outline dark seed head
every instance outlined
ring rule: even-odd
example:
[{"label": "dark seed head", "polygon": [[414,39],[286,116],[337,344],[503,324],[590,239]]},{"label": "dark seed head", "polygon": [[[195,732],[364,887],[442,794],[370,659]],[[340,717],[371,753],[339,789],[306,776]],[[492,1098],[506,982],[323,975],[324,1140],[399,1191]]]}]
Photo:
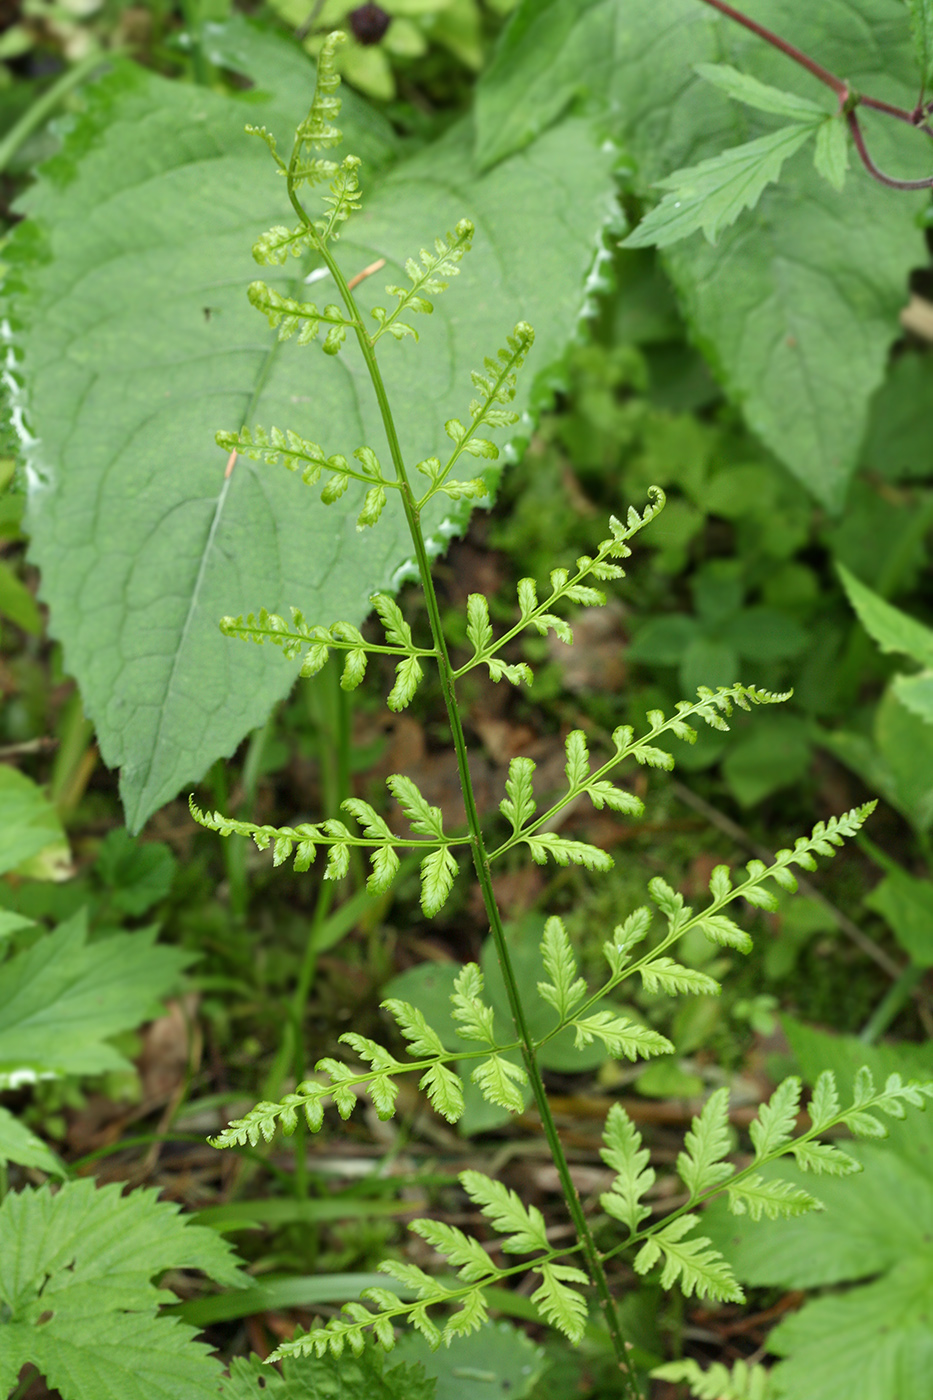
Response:
[{"label": "dark seed head", "polygon": [[350,13],[349,20],[353,34],[360,43],[367,46],[378,44],[385,34],[391,21],[391,16],[377,4],[370,3],[359,6]]}]

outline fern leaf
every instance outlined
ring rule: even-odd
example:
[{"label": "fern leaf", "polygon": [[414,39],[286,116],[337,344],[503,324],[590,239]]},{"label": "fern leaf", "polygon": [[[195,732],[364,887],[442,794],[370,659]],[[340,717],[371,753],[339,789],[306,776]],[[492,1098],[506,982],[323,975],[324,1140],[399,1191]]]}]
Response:
[{"label": "fern leaf", "polygon": [[471,1071],[471,1078],[487,1101],[514,1113],[522,1113],[525,1107],[525,1100],[521,1086],[527,1085],[527,1074],[523,1067],[502,1055],[494,1054],[480,1063]]},{"label": "fern leaf", "polygon": [[565,1021],[586,994],[587,988],[586,981],[578,976],[578,967],[563,922],[557,917],[552,917],[547,920],[541,944],[541,951],[545,969],[551,979],[551,983],[539,982],[536,987],[542,998],[555,1008],[561,1021]]},{"label": "fern leaf", "polygon": [[360,211],[362,200],[357,173],[361,164],[359,157],[351,154],[345,157],[335,173],[328,192],[323,201],[329,212],[326,218],[316,222],[315,228],[323,244],[339,237],[339,225],[345,222],[351,214]]},{"label": "fern leaf", "polygon": [[372,595],[370,600],[382,623],[389,644],[408,650],[413,650],[413,642],[411,630],[396,602],[388,595],[377,593]]},{"label": "fern leaf", "polygon": [[604,780],[597,780],[587,785],[585,792],[597,810],[602,810],[604,806],[613,811],[627,815],[638,816],[644,812],[644,803],[633,794]]},{"label": "fern leaf", "polygon": [[502,1183],[474,1170],[467,1170],[460,1173],[459,1179],[465,1192],[489,1220],[497,1232],[506,1236],[502,1243],[503,1250],[509,1253],[523,1254],[550,1250],[544,1217],[536,1207],[525,1205],[515,1191],[509,1189]]},{"label": "fern leaf", "polygon": [[813,1130],[820,1131],[838,1117],[840,1103],[835,1078],[831,1071],[823,1071],[819,1076],[815,1085],[808,1109]]},{"label": "fern leaf", "polygon": [[341,809],[350,813],[356,820],[367,837],[373,840],[391,842],[393,835],[390,829],[382,817],[378,815],[371,805],[360,799],[351,797],[344,800],[341,804]]},{"label": "fern leaf", "polygon": [[744,954],[752,950],[753,944],[751,937],[734,922],[726,916],[719,914],[701,914],[697,920],[697,926],[710,941],[720,946],[731,947]]},{"label": "fern leaf", "polygon": [[603,951],[615,979],[621,976],[630,959],[631,950],[645,938],[651,925],[652,915],[650,910],[643,906],[628,916],[622,925],[617,925],[614,931],[614,937],[603,944]]},{"label": "fern leaf", "polygon": [[776,1393],[772,1386],[769,1373],[764,1367],[739,1359],[733,1365],[731,1372],[721,1363],[713,1363],[705,1372],[692,1358],[669,1363],[653,1369],[650,1374],[655,1378],[675,1383],[684,1382],[688,1384],[694,1400],[776,1400]]},{"label": "fern leaf", "polygon": [[793,1217],[824,1209],[820,1201],[802,1189],[780,1180],[764,1180],[759,1174],[754,1174],[728,1187],[728,1208],[735,1215],[748,1214],[753,1221],[759,1221],[763,1216],[771,1220]]},{"label": "fern leaf", "polygon": [[443,907],[450,893],[458,869],[456,860],[448,846],[443,846],[425,856],[421,866],[421,907],[427,917],[433,917]]},{"label": "fern leaf", "polygon": [[698,995],[718,995],[721,991],[721,984],[706,973],[680,965],[664,955],[656,958],[638,970],[644,987],[650,993],[661,991],[671,995],[682,993],[692,993]]},{"label": "fern leaf", "polygon": [[399,774],[393,774],[386,781],[391,792],[400,805],[414,832],[427,836],[443,839],[444,835],[441,808],[430,805],[409,777]]},{"label": "fern leaf", "polygon": [[673,1053],[675,1048],[667,1038],[624,1017],[602,1009],[580,1019],[571,1019],[570,1023],[575,1031],[575,1046],[578,1050],[590,1044],[597,1038],[603,1042],[609,1055],[615,1058],[625,1057],[632,1061],[656,1055]]},{"label": "fern leaf", "polygon": [[798,1077],[792,1076],[784,1080],[775,1090],[767,1104],[760,1107],[756,1119],[752,1121],[749,1132],[755,1149],[755,1162],[760,1162],[790,1141],[796,1123],[801,1093],[801,1083]]},{"label": "fern leaf", "polygon": [[485,661],[489,671],[490,678],[497,683],[504,678],[514,685],[526,684],[530,685],[533,680],[533,674],[530,667],[525,663],[508,664],[500,658],[488,657]]},{"label": "fern leaf", "polygon": [[601,1196],[601,1203],[608,1214],[626,1224],[634,1234],[642,1220],[650,1214],[650,1207],[641,1203],[642,1199],[655,1183],[655,1171],[649,1166],[650,1154],[642,1145],[642,1138],[624,1109],[617,1103],[610,1108],[603,1131],[604,1146],[601,1150],[602,1159],[618,1174],[610,1191]]},{"label": "fern leaf", "polygon": [[395,998],[389,998],[380,1003],[382,1009],[386,1010],[396,1022],[401,1033],[408,1042],[408,1053],[414,1057],[425,1058],[444,1055],[445,1048],[439,1036],[427,1021],[422,1012],[409,1003]]},{"label": "fern leaf", "polygon": [[536,807],[533,795],[532,776],[536,766],[532,760],[524,757],[518,757],[511,760],[505,788],[507,796],[500,804],[500,812],[511,822],[514,834],[518,835],[525,824],[533,817]]},{"label": "fern leaf", "polygon": [[317,150],[334,148],[342,139],[342,133],[332,124],[339,114],[341,103],[336,94],[340,84],[340,77],[336,69],[336,51],[348,38],[342,31],[334,31],[326,36],[318,55],[315,91],[309,113],[297,129],[297,138],[301,143]]},{"label": "fern leaf", "polygon": [[566,737],[565,746],[567,759],[565,767],[565,772],[569,788],[573,790],[583,786],[590,775],[590,760],[584,732],[580,730],[574,730]]},{"label": "fern leaf", "polygon": [[663,1289],[670,1289],[676,1281],[686,1297],[695,1295],[719,1301],[744,1302],[744,1295],[723,1256],[712,1248],[707,1237],[685,1238],[698,1222],[696,1214],[685,1214],[660,1227],[640,1249],[634,1261],[634,1269],[643,1276],[663,1258],[663,1267],[660,1282]]},{"label": "fern leaf", "polygon": [[692,1199],[727,1180],[734,1172],[733,1164],[724,1160],[733,1146],[728,1117],[729,1101],[729,1089],[721,1088],[710,1096],[699,1116],[693,1118],[691,1130],[685,1136],[685,1150],[680,1153],[677,1160],[677,1170]]},{"label": "fern leaf", "polygon": [[433,254],[424,249],[420,251],[421,266],[412,257],[406,260],[405,269],[412,285],[406,289],[392,284],[385,288],[390,295],[396,297],[398,303],[389,314],[383,307],[372,308],[372,316],[380,326],[372,338],[374,343],[387,331],[397,339],[410,334],[417,340],[417,331],[398,319],[404,314],[413,313],[424,314],[433,312],[433,302],[428,298],[446,290],[450,280],[459,273],[459,262],[470,247],[475,228],[466,218],[457,224],[454,234],[447,234],[446,239],[436,238]]},{"label": "fern leaf", "polygon": [[545,865],[549,856],[559,866],[580,865],[591,871],[607,871],[613,868],[615,862],[606,852],[590,844],[561,837],[553,833],[541,833],[534,836],[525,838],[532,858],[538,865]]},{"label": "fern leaf", "polygon": [[428,1069],[419,1082],[419,1087],[427,1093],[430,1102],[435,1111],[451,1123],[459,1122],[464,1110],[464,1100],[463,1083],[459,1076],[439,1061]]},{"label": "fern leaf", "polygon": [[408,707],[424,674],[417,656],[409,656],[399,663],[396,669],[396,680],[386,702],[389,709],[396,713]]},{"label": "fern leaf", "polygon": [[816,1175],[844,1176],[861,1171],[862,1165],[845,1152],[829,1144],[810,1141],[793,1143],[790,1150],[799,1167]]},{"label": "fern leaf", "polygon": [[278,330],[278,341],[288,340],[298,331],[298,345],[310,344],[317,337],[321,323],[332,329],[342,329],[345,336],[346,328],[353,325],[341,312],[337,305],[329,305],[322,310],[314,303],[302,302],[281,294],[262,281],[256,280],[248,286],[248,298],[253,307],[265,315],[270,327]]},{"label": "fern leaf", "polygon": [[475,963],[465,965],[457,975],[451,1000],[453,1008],[452,1015],[460,1034],[467,1038],[484,1042],[491,1047],[495,1045],[493,1009],[482,1001],[483,979],[481,971]]},{"label": "fern leaf", "polygon": [[493,634],[490,622],[488,604],[484,594],[471,593],[467,600],[467,636],[474,648],[476,655],[483,653],[492,645]]},{"label": "fern leaf", "polygon": [[531,1296],[531,1300],[536,1306],[544,1319],[561,1332],[575,1345],[583,1338],[587,1316],[587,1305],[584,1296],[570,1284],[588,1285],[588,1276],[578,1268],[554,1262],[550,1262],[533,1269],[542,1279],[542,1283]]},{"label": "fern leaf", "polygon": [[307,227],[303,225],[296,229],[291,230],[278,224],[260,235],[253,244],[252,253],[254,259],[258,264],[280,266],[285,264],[289,256],[301,257],[307,249],[311,235]]},{"label": "fern leaf", "polygon": [[480,1280],[498,1277],[502,1270],[497,1269],[489,1255],[480,1243],[457,1228],[440,1221],[428,1219],[417,1219],[410,1222],[409,1228],[425,1240],[435,1251],[443,1256],[464,1282],[477,1284]]}]

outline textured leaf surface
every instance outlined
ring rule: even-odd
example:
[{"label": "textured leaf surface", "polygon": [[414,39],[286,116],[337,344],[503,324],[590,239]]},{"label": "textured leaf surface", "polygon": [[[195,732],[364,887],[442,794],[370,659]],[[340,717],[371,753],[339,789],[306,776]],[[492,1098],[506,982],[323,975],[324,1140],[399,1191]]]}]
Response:
[{"label": "textured leaf surface", "polygon": [[221,1370],[187,1326],[155,1313],[164,1295],[149,1281],[169,1268],[199,1268],[230,1288],[244,1284],[227,1244],[212,1230],[188,1224],[175,1205],[158,1201],[156,1190],[137,1191],[125,1196],[116,1184],[98,1190],[91,1180],[67,1182],[55,1195],[47,1188],[8,1194],[0,1208],[0,1298],[4,1306],[0,1328],[0,1387],[12,1386],[21,1366],[31,1362],[67,1400],[172,1400],[181,1395],[192,1400],[216,1394]]},{"label": "textured leaf surface", "polygon": [[154,944],[156,929],[114,935],[87,945],[87,922],[83,912],[3,965],[0,980],[0,1087],[10,1087],[64,1074],[96,1074],[127,1067],[127,1061],[108,1041],[108,1037],[133,1028],[160,1010],[159,1000],[168,990],[190,958],[180,950]]},{"label": "textured leaf surface", "polygon": [[[796,1172],[788,1158],[761,1171],[766,1179],[784,1178],[805,1189],[813,1188],[827,1209],[811,1216],[750,1224],[729,1215],[718,1201],[704,1215],[704,1226],[744,1282],[798,1288],[873,1279],[839,1294],[812,1301],[771,1334],[769,1346],[789,1358],[774,1371],[780,1394],[790,1400],[872,1400],[884,1394],[903,1400],[921,1400],[933,1363],[929,1317],[933,1299],[930,1242],[933,1237],[933,1199],[929,1187],[933,1145],[933,1116],[929,1111],[888,1123],[889,1137],[884,1143],[842,1141],[843,1149],[865,1170],[842,1178]],[[932,1066],[927,1046],[865,1046],[855,1038],[831,1036],[785,1019],[785,1028],[805,1080],[812,1085],[825,1067],[837,1074],[844,1103],[857,1070],[867,1064],[877,1084],[893,1073],[929,1080]]]},{"label": "textured leaf surface", "polygon": [[[841,507],[865,426],[868,397],[881,381],[889,346],[900,335],[897,317],[905,298],[908,272],[925,258],[914,218],[924,196],[893,195],[855,167],[842,195],[828,185],[804,154],[787,163],[780,185],[766,190],[754,214],[742,217],[711,250],[696,235],[664,256],[698,341],[754,431],[825,505]],[[487,163],[500,159],[583,94],[638,165],[638,188],[647,195],[655,181],[774,129],[774,118],[741,107],[694,74],[699,61],[724,62],[774,87],[829,104],[820,85],[757,38],[693,0],[594,0],[571,7],[558,0],[523,0],[482,85],[477,123],[479,156]],[[838,0],[829,26],[822,8],[785,0],[760,0],[753,16],[851,81],[858,89],[910,108],[917,98],[907,10],[900,0]],[[867,133],[878,165],[908,177],[928,174],[928,145],[905,125],[867,119]]]},{"label": "textured leaf surface", "polygon": [[[260,92],[236,99],[125,67],[98,88],[65,148],[23,200],[28,219],[8,255],[17,262],[8,310],[14,325],[26,421],[36,439],[29,448],[33,556],[43,569],[44,595],[109,764],[122,768],[121,788],[132,827],[236,745],[290,687],[296,670],[278,658],[219,636],[220,616],[297,605],[314,621],[362,620],[374,589],[392,587],[410,551],[397,501],[391,501],[377,530],[359,535],[355,523],[365,487],[354,483],[339,504],[324,509],[300,479],[242,457],[228,477],[213,431],[249,424],[287,426],[345,454],[364,444],[382,453],[383,438],[355,345],[335,359],[276,339],[247,301],[253,239],[287,215],[283,188],[262,144],[244,135],[244,123],[266,124],[286,140],[307,108],[314,72],[299,49],[240,23],[213,33],[217,59],[254,77]],[[561,355],[582,306],[582,287],[610,212],[609,152],[602,152],[581,123],[567,122],[509,163],[480,179],[471,165],[472,131],[464,125],[387,173],[397,154],[390,130],[350,93],[341,118],[348,149],[363,156],[364,212],[344,228],[339,254],[350,274],[385,256],[387,268],[359,289],[364,308],[385,301],[384,282],[399,281],[404,260],[469,214],[477,226],[474,250],[424,330],[431,349],[389,342],[379,348],[404,450],[411,464],[444,450],[444,420],[470,400],[470,372],[521,317],[534,322],[538,343],[514,407],[524,412],[535,398],[535,380]],[[300,293],[306,268],[293,259],[288,268],[268,268],[268,282],[284,294]],[[425,510],[433,550],[450,537],[440,498]]]}]

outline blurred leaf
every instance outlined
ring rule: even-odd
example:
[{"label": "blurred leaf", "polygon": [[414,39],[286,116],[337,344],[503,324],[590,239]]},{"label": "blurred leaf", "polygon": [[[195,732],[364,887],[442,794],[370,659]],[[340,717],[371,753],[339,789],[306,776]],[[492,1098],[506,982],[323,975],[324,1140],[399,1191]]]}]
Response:
[{"label": "blurred leaf", "polygon": [[436,1378],[436,1400],[487,1400],[522,1400],[530,1394],[545,1370],[545,1355],[541,1348],[509,1322],[485,1323],[478,1331],[466,1336],[454,1337],[448,1346],[433,1351],[422,1336],[409,1332],[400,1339],[391,1355],[402,1361],[420,1363],[429,1377]]},{"label": "blurred leaf", "polygon": [[743,807],[753,806],[772,793],[798,782],[809,769],[812,752],[809,727],[805,721],[793,715],[767,715],[757,719],[729,749],[722,766],[723,775],[732,793]]},{"label": "blurred leaf", "polygon": [[6,764],[0,764],[0,873],[16,870],[33,878],[44,879],[62,879],[71,873],[69,848],[58,815],[39,787],[23,774]]},{"label": "blurred leaf", "polygon": [[4,560],[0,560],[0,612],[16,625],[33,635],[40,634],[43,626],[42,618],[34,597],[30,591]]},{"label": "blurred leaf", "polygon": [[111,903],[116,910],[132,916],[140,916],[168,895],[177,869],[177,863],[168,846],[161,842],[137,843],[122,826],[109,831],[99,849],[95,866],[96,875],[110,891]]},{"label": "blurred leaf", "polygon": [[63,1178],[67,1176],[67,1168],[49,1147],[6,1109],[0,1106],[0,1164],[11,1162],[24,1166],[38,1169],[52,1176]]},{"label": "blurred leaf", "polygon": [[116,935],[88,944],[86,915],[82,913],[2,964],[0,983],[0,1088],[34,1083],[41,1078],[57,1078],[67,1074],[96,1074],[129,1068],[128,1061],[109,1042],[109,1038],[137,1026],[161,1012],[161,1002],[193,955],[180,949],[155,945],[156,929]]},{"label": "blurred leaf", "polygon": [[927,668],[933,666],[933,630],[889,603],[865,585],[841,564],[837,564],[837,569],[850,602],[864,628],[884,652],[906,655]]},{"label": "blurred leaf", "polygon": [[923,967],[933,966],[933,885],[930,881],[918,879],[901,870],[891,870],[865,899],[866,905],[882,916],[896,936],[898,942],[916,965]]}]

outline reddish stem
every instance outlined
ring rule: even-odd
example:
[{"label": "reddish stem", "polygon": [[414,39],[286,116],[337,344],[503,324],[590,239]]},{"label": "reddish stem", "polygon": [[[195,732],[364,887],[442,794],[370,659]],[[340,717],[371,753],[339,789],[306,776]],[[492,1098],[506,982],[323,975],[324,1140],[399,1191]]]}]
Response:
[{"label": "reddish stem", "polygon": [[889,176],[880,170],[874,163],[867,149],[856,114],[851,111],[846,114],[846,120],[859,155],[865,168],[875,180],[889,187],[904,191],[914,191],[933,188],[933,177],[915,180],[904,180]]},{"label": "reddish stem", "polygon": [[821,82],[832,89],[845,101],[849,95],[848,84],[797,48],[777,35],[734,8],[723,0],[701,0],[730,19],[748,29],[773,47],[779,50],[808,71]]},{"label": "reddish stem", "polygon": [[701,0],[706,4],[753,33],[802,67],[818,80],[837,94],[859,156],[866,170],[877,181],[892,188],[908,191],[933,188],[933,178],[917,180],[901,180],[887,175],[875,165],[867,149],[862,131],[854,111],[854,106],[861,105],[906,123],[933,138],[933,131],[924,124],[931,112],[920,103],[911,111],[852,91],[847,82],[831,72],[798,48],[722,0]]}]

